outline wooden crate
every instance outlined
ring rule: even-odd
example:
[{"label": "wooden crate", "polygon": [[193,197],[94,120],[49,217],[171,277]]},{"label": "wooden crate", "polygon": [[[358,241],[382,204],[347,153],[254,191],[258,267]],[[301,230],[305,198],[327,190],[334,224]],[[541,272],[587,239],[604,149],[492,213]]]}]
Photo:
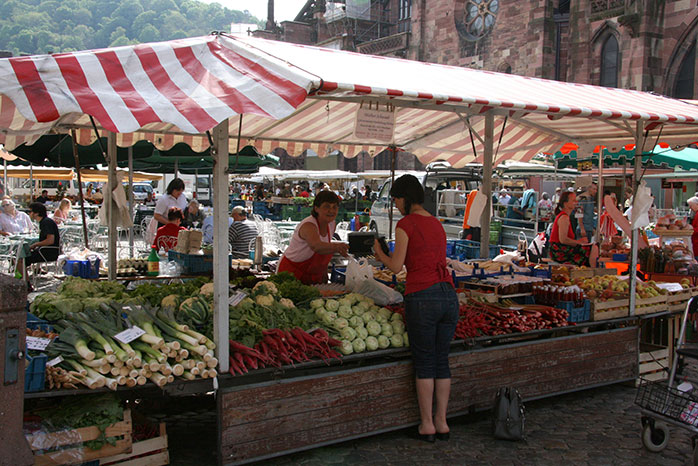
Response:
[{"label": "wooden crate", "polygon": [[[119,437],[114,445],[107,444],[98,450],[92,450],[81,445],[84,442],[96,439],[102,434],[97,426],[93,426],[50,433],[38,433],[25,436],[33,452],[45,451],[34,456],[35,466],[43,466],[77,464],[132,451],[132,423],[130,410],[124,410],[124,420],[116,423],[106,428],[105,437]],[[56,451],[49,451],[61,447],[72,446],[74,447]]]},{"label": "wooden crate", "polygon": [[591,301],[591,311],[590,318],[594,321],[614,319],[617,318],[629,316],[629,298],[604,301],[595,300]]},{"label": "wooden crate", "polygon": [[674,312],[681,312],[685,310],[685,307],[692,294],[692,289],[685,289],[679,292],[672,293],[666,294],[667,300],[667,310]]},{"label": "wooden crate", "polygon": [[655,345],[641,344],[640,348],[639,359],[638,376],[643,379],[652,381],[661,380],[665,380],[668,376],[668,371],[670,368],[669,348]]},{"label": "wooden crate", "polygon": [[613,275],[617,275],[616,269],[610,268],[610,269],[603,267],[599,268],[593,268],[593,276]]},{"label": "wooden crate", "polygon": [[131,453],[126,453],[103,458],[100,459],[100,466],[104,465],[123,466],[159,466],[169,464],[168,439],[167,437],[165,423],[160,423],[159,427],[160,431],[158,437],[153,438],[138,442],[133,443]]},{"label": "wooden crate", "polygon": [[[667,295],[660,295],[651,298],[641,299],[636,299],[635,315],[641,315],[653,313],[658,312],[662,312],[667,310]],[[638,307],[643,306],[645,307]]]}]

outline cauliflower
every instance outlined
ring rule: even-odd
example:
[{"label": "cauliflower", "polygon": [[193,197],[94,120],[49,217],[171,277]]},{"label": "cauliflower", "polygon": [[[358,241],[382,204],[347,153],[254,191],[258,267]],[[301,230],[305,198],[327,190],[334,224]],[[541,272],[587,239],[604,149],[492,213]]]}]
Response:
[{"label": "cauliflower", "polygon": [[281,298],[279,302],[281,306],[287,308],[287,309],[291,309],[295,308],[295,305],[292,300],[291,300],[287,298]]},{"label": "cauliflower", "polygon": [[253,293],[263,295],[265,294],[276,295],[278,294],[278,290],[276,286],[273,282],[265,280],[257,283],[253,288]]},{"label": "cauliflower", "polygon": [[264,307],[270,307],[274,304],[274,300],[273,296],[269,295],[257,295],[255,299],[256,304],[257,304]]},{"label": "cauliflower", "polygon": [[173,294],[167,296],[162,299],[161,303],[161,307],[164,308],[178,308],[178,304],[179,299],[178,295]]},{"label": "cauliflower", "polygon": [[207,283],[202,286],[199,291],[201,295],[212,296],[214,292],[214,286],[212,282],[211,283]]},{"label": "cauliflower", "polygon": [[384,349],[389,347],[390,345],[390,340],[387,336],[383,335],[382,335],[377,338],[379,348]]}]

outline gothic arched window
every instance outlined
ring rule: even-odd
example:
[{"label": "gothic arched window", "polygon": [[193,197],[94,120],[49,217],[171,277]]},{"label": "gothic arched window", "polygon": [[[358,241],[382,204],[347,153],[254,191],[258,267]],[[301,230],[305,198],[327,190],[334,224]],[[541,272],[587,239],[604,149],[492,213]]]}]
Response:
[{"label": "gothic arched window", "polygon": [[618,87],[619,52],[619,47],[618,42],[614,35],[610,34],[603,44],[601,51],[601,60],[600,85],[607,87]]},{"label": "gothic arched window", "polygon": [[692,99],[694,96],[694,85],[696,53],[696,43],[694,42],[684,57],[678,71],[674,88],[673,97],[681,99]]}]

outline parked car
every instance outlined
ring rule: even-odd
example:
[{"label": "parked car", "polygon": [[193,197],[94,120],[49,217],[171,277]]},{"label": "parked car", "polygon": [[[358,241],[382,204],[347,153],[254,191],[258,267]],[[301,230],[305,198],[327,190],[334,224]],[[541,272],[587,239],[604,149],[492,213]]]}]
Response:
[{"label": "parked car", "polygon": [[[442,222],[448,238],[457,239],[461,233],[467,193],[479,187],[481,180],[481,167],[468,167],[460,169],[453,169],[447,162],[436,162],[427,166],[427,171],[414,173],[421,182],[425,191],[425,199],[423,207]],[[369,228],[381,235],[394,237],[395,227],[402,216],[397,208],[393,205],[393,225],[391,230],[389,221],[391,180],[389,179],[381,186],[377,199],[372,203]]]},{"label": "parked car", "polygon": [[[151,184],[146,182],[139,182],[137,183],[133,183],[132,189],[133,191],[133,197],[135,201],[140,202],[144,201],[147,197],[150,192],[154,197],[154,190]],[[125,184],[124,188],[127,188],[128,184]]]}]

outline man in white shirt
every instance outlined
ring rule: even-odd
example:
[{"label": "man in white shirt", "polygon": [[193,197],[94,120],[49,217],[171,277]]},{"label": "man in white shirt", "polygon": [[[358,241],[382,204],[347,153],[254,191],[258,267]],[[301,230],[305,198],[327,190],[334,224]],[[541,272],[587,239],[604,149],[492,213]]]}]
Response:
[{"label": "man in white shirt", "polygon": [[176,207],[183,211],[182,212],[186,211],[188,202],[184,194],[185,186],[183,180],[179,178],[175,178],[168,184],[166,192],[157,202],[154,211],[153,217],[158,223],[158,228],[168,223],[167,214],[171,207]]},{"label": "man in white shirt", "polygon": [[33,226],[30,217],[25,213],[17,210],[13,201],[9,199],[3,199],[0,203],[0,207],[2,207],[2,213],[0,213],[0,235],[8,236],[8,235],[13,234],[29,232],[33,230]]},{"label": "man in white shirt", "polygon": [[504,205],[508,205],[510,200],[511,200],[511,196],[510,196],[505,188],[501,188],[500,193],[498,200],[499,204]]}]

